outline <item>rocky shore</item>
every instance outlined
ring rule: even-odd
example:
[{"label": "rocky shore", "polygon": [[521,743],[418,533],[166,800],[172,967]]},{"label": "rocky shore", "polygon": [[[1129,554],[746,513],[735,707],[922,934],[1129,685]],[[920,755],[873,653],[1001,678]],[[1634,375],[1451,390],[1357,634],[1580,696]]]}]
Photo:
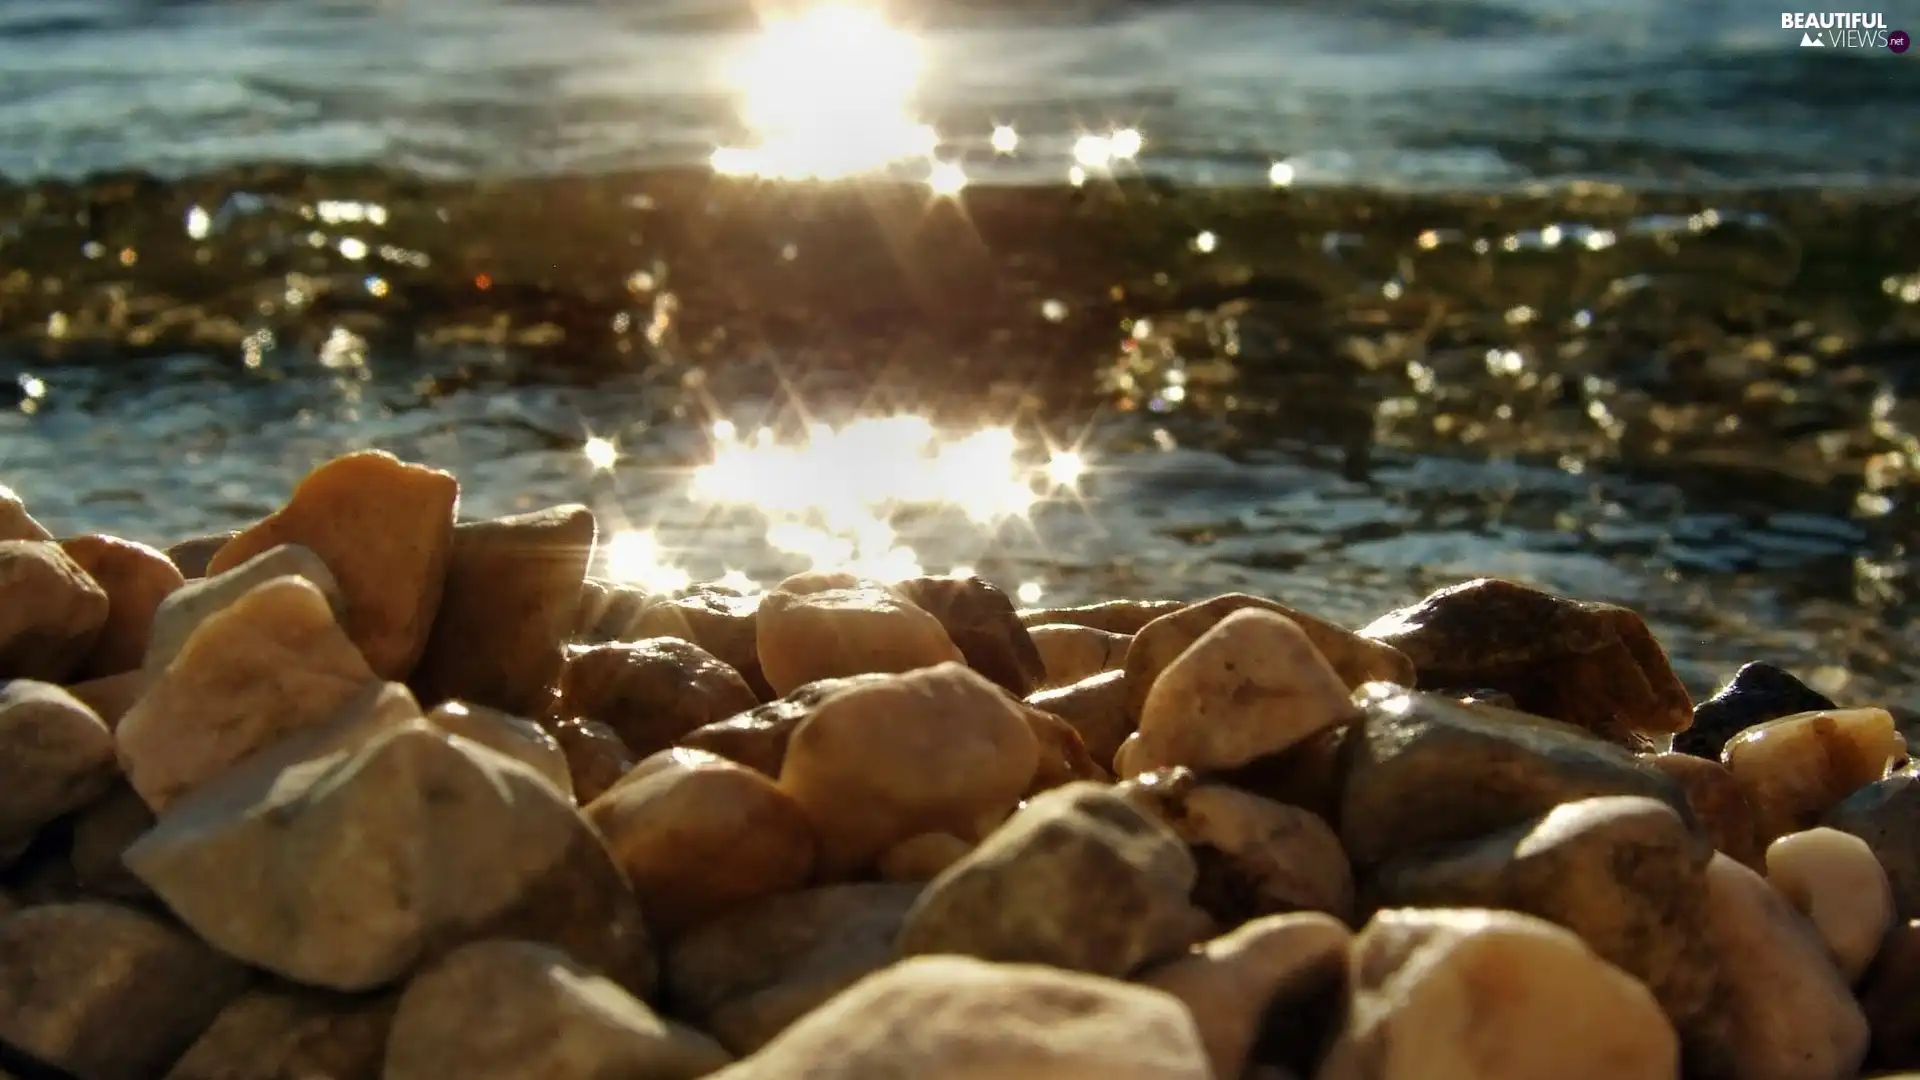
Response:
[{"label": "rocky shore", "polygon": [[1024,611],[980,577],[879,582],[806,572],[754,597],[708,585],[661,597],[591,576],[597,523],[584,506],[462,522],[454,476],[367,451],[316,468],[277,512],[238,532],[157,549],[104,535],[53,537],[9,494],[0,507],[0,888],[0,1080],[721,1080],[1038,1078],[1106,1080],[1841,1080],[1920,1069],[1920,782],[1896,711],[1838,704],[1761,661],[1696,705],[1638,614],[1487,578],[1440,590],[1354,630],[1254,595]]}]

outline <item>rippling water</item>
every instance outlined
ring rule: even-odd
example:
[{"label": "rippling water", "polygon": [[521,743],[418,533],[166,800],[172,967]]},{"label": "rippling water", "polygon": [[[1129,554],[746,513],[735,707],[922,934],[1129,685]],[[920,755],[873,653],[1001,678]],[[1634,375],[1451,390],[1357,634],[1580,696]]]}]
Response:
[{"label": "rippling water", "polygon": [[[585,499],[620,533],[611,568],[667,583],[681,575],[766,581],[814,562],[981,572],[1043,601],[1252,590],[1356,622],[1460,576],[1494,572],[1647,610],[1696,692],[1750,658],[1780,660],[1842,698],[1920,702],[1913,538],[1920,469],[1920,226],[1914,194],[1920,91],[1909,54],[1799,50],[1773,14],[1730,3],[1089,4],[1070,7],[896,5],[920,59],[912,74],[890,66],[905,46],[872,26],[760,37],[750,11],[700,4],[0,0],[0,231],[0,470],[50,525],[166,541],[257,517],[318,459],[372,444],[458,471],[470,516]],[[823,186],[713,175],[720,171],[871,172],[892,178]],[[851,421],[883,413],[927,416],[881,437]]]}]

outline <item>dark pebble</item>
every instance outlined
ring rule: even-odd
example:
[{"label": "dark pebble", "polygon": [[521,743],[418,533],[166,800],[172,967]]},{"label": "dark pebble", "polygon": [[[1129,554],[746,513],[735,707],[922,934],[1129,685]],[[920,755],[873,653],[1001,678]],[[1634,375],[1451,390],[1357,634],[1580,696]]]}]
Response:
[{"label": "dark pebble", "polygon": [[1783,669],[1763,662],[1753,662],[1740,667],[1731,680],[1710,698],[1695,707],[1691,727],[1675,735],[1672,750],[1717,761],[1726,743],[1736,734],[1756,725],[1799,713],[1836,708],[1835,703],[1811,689]]}]

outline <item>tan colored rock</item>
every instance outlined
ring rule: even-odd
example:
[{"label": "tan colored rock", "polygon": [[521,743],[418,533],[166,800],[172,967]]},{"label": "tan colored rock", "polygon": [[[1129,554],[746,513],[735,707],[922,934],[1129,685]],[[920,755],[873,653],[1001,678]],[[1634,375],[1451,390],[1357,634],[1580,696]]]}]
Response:
[{"label": "tan colored rock", "polygon": [[1196,878],[1193,858],[1170,828],[1108,787],[1083,781],[1034,796],[1003,825],[928,885],[907,917],[896,946],[903,956],[951,953],[1010,963],[1035,963],[1117,977],[1180,953],[1203,935],[1211,922],[1188,902]]},{"label": "tan colored rock", "polygon": [[199,624],[180,652],[122,719],[115,732],[119,758],[130,783],[157,813],[185,792],[216,777],[246,757],[296,732],[324,725],[377,684],[373,671],[333,618],[322,591],[304,578],[283,577],[260,584]]},{"label": "tan colored rock", "polygon": [[595,1080],[620,1076],[643,1080],[690,1080],[712,1074],[733,1058],[707,1035],[665,1019],[620,987],[551,946],[512,940],[491,940],[461,947],[415,977],[402,995],[387,1046],[384,1080]]},{"label": "tan colored rock", "polygon": [[107,592],[56,544],[49,541],[14,540],[0,542],[0,678],[26,678],[55,683],[65,682],[89,656],[109,616]]},{"label": "tan colored rock", "polygon": [[138,670],[67,684],[67,691],[94,711],[110,729],[117,729],[119,722],[146,691],[152,680],[144,672]]},{"label": "tan colored rock", "polygon": [[341,624],[381,679],[405,680],[421,656],[440,603],[451,551],[459,484],[451,474],[404,462],[384,451],[359,451],[333,459],[310,472],[281,509],[239,533],[209,561],[208,574],[217,574],[281,544],[302,544],[320,557],[335,575],[346,603]]},{"label": "tan colored rock", "polygon": [[706,924],[673,942],[664,957],[665,996],[675,1004],[676,1012],[713,1034],[732,1052],[744,1055],[760,1048],[792,1023],[867,975],[895,961],[894,942],[906,914],[921,889],[918,884],[860,883],[821,887],[765,898]]},{"label": "tan colored rock", "polygon": [[1043,625],[1077,625],[1131,636],[1155,619],[1190,606],[1187,602],[1175,600],[1117,600],[1064,608],[1037,608],[1023,609],[1018,613],[1022,622],[1031,629]]},{"label": "tan colored rock", "polygon": [[1040,655],[1045,676],[1040,689],[1055,689],[1068,686],[1104,672],[1123,670],[1126,652],[1133,636],[1070,624],[1043,624],[1031,627],[1029,635]]},{"label": "tan colored rock", "polygon": [[757,618],[760,596],[742,596],[713,586],[703,586],[686,595],[660,601],[645,607],[631,623],[626,640],[668,637],[691,641],[736,670],[762,702],[777,696],[767,682],[757,653]]},{"label": "tan colored rock", "polygon": [[568,505],[486,521],[460,524],[454,530],[443,591],[428,641],[410,681],[424,702],[457,699],[519,715],[535,715],[543,708],[562,667],[562,650],[575,624],[580,593],[598,533],[593,512],[583,505]]},{"label": "tan colored rock", "polygon": [[1870,1066],[1891,1069],[1920,1069],[1920,922],[1908,921],[1897,924],[1888,935],[1857,996],[1871,1029]]},{"label": "tan colored rock", "polygon": [[1856,790],[1830,811],[1822,823],[1861,838],[1868,844],[1888,875],[1895,901],[1897,917],[1903,920],[1920,918],[1920,774],[1909,767]]},{"label": "tan colored rock", "polygon": [[245,969],[159,919],[133,909],[94,901],[30,906],[0,920],[0,1041],[80,1080],[149,1080],[163,1072],[247,983]]},{"label": "tan colored rock", "polygon": [[589,804],[614,785],[635,763],[630,750],[612,729],[599,722],[576,717],[547,719],[542,726],[559,744],[566,757],[573,797],[581,805]]},{"label": "tan colored rock", "polygon": [[797,575],[762,597],[757,618],[757,652],[769,686],[782,695],[814,680],[870,673],[900,673],[931,667],[947,662],[964,662],[964,657],[935,617],[877,583],[824,588],[806,575]]},{"label": "tan colored rock", "polygon": [[94,678],[127,672],[142,666],[156,609],[166,597],[186,582],[178,570],[163,553],[146,545],[102,535],[84,535],[60,541],[60,548],[107,593],[109,604],[108,615],[90,652],[76,673],[80,678]]},{"label": "tan colored rock", "polygon": [[1124,671],[1114,670],[1095,675],[1065,687],[1037,692],[1025,698],[1028,704],[1059,717],[1078,731],[1091,759],[1106,767],[1111,767],[1122,744],[1136,729],[1136,721],[1128,711]]},{"label": "tan colored rock", "polygon": [[1681,1054],[1675,1032],[1644,985],[1602,960],[1571,932],[1546,921],[1514,912],[1466,909],[1387,909],[1376,915],[1355,940],[1349,964],[1352,1000],[1346,1021],[1317,1076],[1319,1080],[1415,1080],[1678,1080]]},{"label": "tan colored rock", "polygon": [[168,595],[155,610],[143,666],[147,673],[157,675],[172,663],[193,633],[209,617],[228,608],[259,585],[288,576],[302,578],[315,586],[325,599],[336,622],[343,614],[346,606],[333,575],[318,555],[299,545],[280,545],[210,578],[191,580]]},{"label": "tan colored rock", "polygon": [[1441,696],[1376,683],[1355,696],[1365,716],[1351,728],[1340,760],[1343,774],[1338,828],[1355,867],[1368,867],[1394,855],[1433,845],[1466,840],[1521,823],[1564,803],[1599,795],[1643,795],[1662,800],[1689,821],[1692,815],[1679,784],[1620,748],[1571,725],[1485,706],[1468,706]]},{"label": "tan colored rock", "polygon": [[1380,904],[1395,907],[1480,907],[1513,910],[1552,922],[1577,934],[1598,956],[1645,983],[1671,1020],[1682,1029],[1706,1008],[1715,990],[1716,960],[1706,941],[1707,908],[1705,874],[1713,849],[1664,802],[1639,796],[1613,796],[1566,802],[1531,822],[1454,846],[1412,853],[1383,864],[1373,877],[1372,893]]},{"label": "tan colored rock", "polygon": [[988,964],[960,957],[921,957],[900,963],[861,982],[793,1026],[758,1053],[715,1075],[715,1080],[784,1080],[827,1075],[839,1080],[983,1080],[1000,1077],[1039,1080],[1213,1080],[1205,1051],[1186,1008],[1167,993],[1115,981],[1032,966]]},{"label": "tan colored rock", "polygon": [[674,745],[676,741],[696,729],[757,707],[758,699],[736,671],[693,643],[671,638],[569,648],[560,677],[558,699],[551,708],[556,715],[590,717],[614,730],[637,758],[644,758]]},{"label": "tan colored rock", "polygon": [[1018,698],[1040,687],[1046,674],[1043,660],[1026,627],[1020,621],[1009,598],[998,587],[978,576],[960,577],[918,577],[894,584],[893,591],[935,617],[969,666]]},{"label": "tan colored rock", "polygon": [[1856,1076],[1869,1043],[1866,1019],[1813,927],[1762,876],[1718,853],[1707,868],[1708,940],[1721,968],[1720,988],[1710,1010],[1684,1030],[1690,1076],[1707,1080],[1849,1080]]},{"label": "tan colored rock", "polygon": [[1020,705],[978,673],[952,662],[836,692],[793,730],[778,785],[805,810],[820,836],[820,873],[831,876],[866,868],[894,843],[925,832],[945,832],[972,840],[1001,821],[1029,788],[1039,762],[1039,747]]},{"label": "tan colored rock", "polygon": [[559,740],[540,725],[499,710],[458,701],[448,701],[434,708],[425,718],[442,730],[480,744],[520,762],[547,779],[571,800],[574,795],[569,759]]},{"label": "tan colored rock", "polygon": [[387,1038],[397,1000],[394,994],[347,996],[289,987],[264,987],[248,991],[230,1003],[165,1076],[165,1080],[381,1080]]},{"label": "tan colored rock", "polygon": [[1620,743],[1629,732],[1664,733],[1682,731],[1692,723],[1692,701],[1641,616],[1621,606],[1576,601],[1506,580],[1481,578],[1438,590],[1416,604],[1385,614],[1360,632],[1367,637],[1394,646],[1410,658],[1420,674],[1420,688],[1463,687],[1487,688],[1511,694],[1517,710],[1564,721]]},{"label": "tan colored rock", "polygon": [[1785,834],[1813,827],[1851,793],[1886,776],[1894,764],[1905,759],[1907,750],[1890,714],[1881,709],[1865,708],[1804,713],[1757,725],[1729,739],[1721,757],[1746,794],[1754,812],[1758,839],[1764,845]]},{"label": "tan colored rock", "polygon": [[1682,753],[1658,753],[1642,757],[1644,763],[1679,781],[1696,819],[1714,847],[1745,865],[1758,869],[1763,867],[1762,849],[1758,842],[1753,811],[1744,790],[1729,770],[1718,762]]},{"label": "tan colored rock", "polygon": [[107,793],[76,814],[73,821],[72,845],[68,855],[77,882],[81,889],[92,896],[135,901],[151,900],[151,891],[124,866],[123,857],[125,850],[154,825],[155,819],[150,809],[124,781],[117,781]]},{"label": "tan colored rock", "polygon": [[1346,960],[1353,933],[1338,920],[1321,912],[1269,915],[1249,922],[1230,933],[1194,948],[1189,954],[1146,972],[1138,981],[1171,994],[1185,1003],[1205,1044],[1215,1077],[1240,1078],[1271,1014],[1296,1012],[1324,997],[1344,991]]},{"label": "tan colored rock", "polygon": [[1226,615],[1165,666],[1154,681],[1140,710],[1139,744],[1124,775],[1168,765],[1182,765],[1201,770],[1231,769],[1282,751],[1322,731],[1342,725],[1358,716],[1345,685],[1298,624],[1282,615],[1253,606]]},{"label": "tan colored rock", "polygon": [[165,553],[180,571],[185,579],[190,581],[206,577],[208,565],[215,553],[237,535],[237,530],[210,534],[185,539],[165,549]]},{"label": "tan colored rock", "polygon": [[1022,705],[1021,710],[1035,738],[1039,751],[1039,764],[1029,788],[1029,794],[1047,790],[1078,780],[1111,781],[1112,775],[1090,756],[1079,733],[1063,719],[1038,708]]},{"label": "tan colored rock", "polygon": [[888,881],[923,883],[932,880],[970,852],[975,845],[950,834],[940,833],[925,833],[902,841],[890,848],[881,856],[878,867],[881,877]]},{"label": "tan colored rock", "polygon": [[893,676],[884,674],[870,674],[810,682],[784,696],[727,719],[703,726],[682,737],[677,745],[708,751],[747,766],[774,778],[779,776],[793,731],[827,699],[843,690],[888,682]]},{"label": "tan colored rock", "polygon": [[638,897],[649,928],[670,938],[752,900],[802,887],[813,869],[817,845],[813,827],[799,806],[763,774],[703,751],[675,748],[645,759],[585,809],[586,818],[598,829]]},{"label": "tan colored rock", "polygon": [[38,830],[58,818],[84,806],[105,793],[117,776],[112,735],[98,715],[59,686],[18,678],[0,685],[0,851],[26,844]]},{"label": "tan colored rock", "polygon": [[555,787],[523,764],[418,720],[374,729],[366,737],[291,767],[264,756],[202,787],[163,814],[157,827],[126,851],[125,862],[192,929],[227,953],[306,985],[351,992],[381,987],[419,964],[471,940],[502,936],[546,941],[601,969],[641,996],[651,993],[655,972],[649,937],[633,894],[593,830]]},{"label": "tan colored rock", "polygon": [[1818,827],[1778,838],[1765,851],[1767,879],[1813,924],[1849,984],[1858,983],[1875,957],[1894,922],[1893,896],[1886,874],[1863,839],[1830,828]]},{"label": "tan colored rock", "polygon": [[53,539],[53,535],[31,516],[20,496],[10,487],[0,484],[0,541],[47,541]]}]

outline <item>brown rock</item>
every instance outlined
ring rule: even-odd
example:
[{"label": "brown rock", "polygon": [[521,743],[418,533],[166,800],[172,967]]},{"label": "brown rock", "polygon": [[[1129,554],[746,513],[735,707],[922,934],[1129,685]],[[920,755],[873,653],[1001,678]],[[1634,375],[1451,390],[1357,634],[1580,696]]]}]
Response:
[{"label": "brown rock", "polygon": [[255,588],[270,581],[289,576],[305,579],[321,592],[336,622],[345,612],[345,603],[332,573],[318,555],[299,545],[280,545],[210,578],[194,579],[166,596],[154,613],[143,666],[149,674],[158,674],[171,664],[196,629],[211,616],[226,609]]},{"label": "brown rock", "polygon": [[616,732],[638,759],[667,748],[695,729],[754,708],[759,701],[737,672],[694,644],[674,638],[655,639],[570,648],[560,677],[558,701],[551,707],[558,716],[585,716],[603,723]]},{"label": "brown rock", "polygon": [[972,840],[998,824],[1030,787],[1039,763],[1039,747],[1020,705],[984,677],[957,663],[947,663],[833,694],[793,730],[778,785],[798,802],[819,831],[821,874],[839,875],[865,868],[896,842],[924,832],[946,832]]},{"label": "brown rock", "polygon": [[1323,731],[1278,754],[1259,759],[1239,769],[1223,771],[1216,777],[1222,782],[1277,801],[1309,810],[1338,829],[1340,820],[1340,800],[1343,771],[1340,762],[1340,751],[1347,738],[1348,726]]},{"label": "brown rock", "polygon": [[[583,586],[582,603],[584,608],[576,623],[575,639],[581,643],[590,644],[638,640],[650,635],[637,632],[639,622],[646,612],[664,600],[636,586],[616,582],[593,581]],[[589,597],[589,585],[595,594]]]},{"label": "brown rock", "polygon": [[14,490],[0,484],[0,541],[46,541],[54,539],[52,534],[33,518],[26,508],[24,502]]},{"label": "brown rock", "polygon": [[899,842],[880,857],[878,870],[882,879],[889,881],[923,883],[932,880],[970,852],[977,845],[945,833],[925,833]]},{"label": "brown rock", "polygon": [[757,619],[757,651],[770,687],[782,695],[804,684],[821,679],[871,673],[900,673],[965,659],[936,618],[880,584],[847,582],[843,587],[818,588],[819,582],[808,575],[797,575],[762,598]]},{"label": "brown rock", "polygon": [[1455,686],[1485,687],[1510,693],[1519,710],[1561,720],[1618,741],[1624,732],[1666,733],[1684,730],[1692,721],[1692,701],[1639,614],[1623,607],[1576,601],[1501,579],[1481,578],[1436,591],[1417,604],[1385,614],[1360,632],[1367,637],[1394,646],[1410,658],[1419,673],[1421,689]]},{"label": "brown rock", "polygon": [[1022,705],[1022,711],[1034,735],[1040,751],[1039,763],[1028,794],[1052,789],[1077,780],[1111,781],[1111,775],[1090,757],[1078,732],[1064,720],[1043,710]]},{"label": "brown rock", "polygon": [[544,706],[562,665],[562,647],[572,632],[586,570],[594,549],[597,528],[592,511],[582,505],[569,505],[487,521],[466,523],[455,527],[440,605],[411,683],[424,702],[458,699],[519,715],[534,715]]},{"label": "brown rock", "polygon": [[289,987],[267,987],[248,991],[232,1002],[166,1075],[164,1080],[381,1080],[385,1048],[396,1002],[395,995],[347,996]]},{"label": "brown rock", "polygon": [[65,682],[88,657],[109,616],[109,601],[105,590],[56,544],[48,541],[0,541],[0,678],[26,678],[55,683]]},{"label": "brown rock", "polygon": [[614,785],[635,763],[630,750],[612,729],[596,721],[576,717],[548,718],[542,725],[558,742],[566,759],[574,798],[581,806],[590,803]]},{"label": "brown rock", "polygon": [[1870,1064],[1888,1069],[1920,1069],[1920,920],[1897,923],[1885,941],[1857,996],[1871,1029]]},{"label": "brown rock", "polygon": [[155,612],[163,599],[185,583],[181,573],[163,553],[146,545],[101,535],[84,535],[60,541],[61,549],[106,592],[109,602],[108,616],[87,658],[80,664],[77,674],[80,678],[94,678],[127,672],[142,666]]},{"label": "brown rock", "polygon": [[1097,763],[1110,768],[1123,742],[1135,732],[1136,722],[1128,710],[1124,671],[1115,670],[1102,673],[1065,687],[1037,692],[1026,699],[1027,704],[1061,718],[1079,733],[1089,755]]},{"label": "brown rock", "polygon": [[817,845],[813,829],[801,808],[761,773],[703,751],[675,748],[645,759],[585,809],[585,814],[603,836],[614,859],[632,884],[650,928],[670,938],[751,900],[801,887],[812,872]]},{"label": "brown rock", "polygon": [[452,544],[459,485],[451,474],[405,462],[383,451],[361,451],[341,456],[314,469],[298,486],[285,506],[238,534],[209,561],[208,572],[216,575],[276,546],[293,542],[312,549],[338,578],[347,607],[341,623],[381,679],[404,680],[420,658],[440,603]]},{"label": "brown rock", "polygon": [[936,617],[969,666],[1014,695],[1022,697],[1041,686],[1046,674],[1043,659],[1006,594],[984,578],[974,577],[919,577],[896,584],[893,589],[906,599]]},{"label": "brown rock", "polygon": [[167,1068],[246,984],[245,969],[156,918],[129,908],[96,902],[32,906],[0,920],[0,1041],[82,1080],[149,1080]]},{"label": "brown rock", "polygon": [[1920,919],[1920,773],[1906,769],[1860,788],[1836,805],[1825,817],[1824,824],[1864,839],[1887,873],[1892,890],[1898,920]]},{"label": "brown rock", "polygon": [[778,778],[793,730],[832,695],[857,686],[868,686],[888,682],[893,676],[884,674],[869,674],[836,679],[824,679],[799,687],[787,695],[726,719],[699,728],[682,737],[677,745],[710,752],[747,766],[770,777]]},{"label": "brown rock", "polygon": [[757,612],[761,598],[742,596],[706,585],[686,595],[660,601],[645,607],[631,623],[626,641],[670,636],[695,643],[740,673],[757,698],[765,702],[777,696],[767,682],[757,653]]},{"label": "brown rock", "polygon": [[117,781],[106,794],[83,809],[74,817],[72,846],[68,854],[78,886],[92,895],[134,901],[151,899],[151,891],[124,866],[124,850],[153,826],[155,819],[150,809],[126,783]]},{"label": "brown rock", "polygon": [[1754,812],[1758,840],[1764,845],[1783,835],[1815,826],[1850,793],[1885,777],[1892,766],[1906,757],[1906,747],[1889,714],[1881,709],[1849,709],[1798,714],[1749,728],[1728,741],[1721,758],[1742,788]]},{"label": "brown rock", "polygon": [[165,553],[187,581],[206,577],[208,565],[215,553],[237,535],[237,531],[228,531],[189,538],[181,541],[165,549]]},{"label": "brown rock", "polygon": [[1680,753],[1660,753],[1642,757],[1645,763],[1679,782],[1696,819],[1714,847],[1742,864],[1758,869],[1762,867],[1762,849],[1757,840],[1754,816],[1744,790],[1730,772],[1718,762]]},{"label": "brown rock", "polygon": [[25,845],[39,829],[60,817],[88,804],[106,791],[117,775],[112,736],[103,721],[88,707],[57,686],[19,678],[0,685],[0,852]]},{"label": "brown rock", "polygon": [[1780,837],[1768,847],[1765,856],[1767,879],[1813,925],[1848,984],[1858,983],[1875,957],[1894,922],[1893,896],[1886,874],[1865,842],[1857,837],[1831,828],[1820,827]]},{"label": "brown rock", "polygon": [[571,800],[574,794],[569,758],[557,738],[537,724],[498,710],[457,701],[447,701],[434,709],[425,718],[441,730],[470,740],[520,762],[547,779]]},{"label": "brown rock", "polygon": [[93,710],[110,729],[117,729],[119,722],[146,691],[152,681],[144,671],[131,671],[114,675],[67,684],[66,689],[74,697]]},{"label": "brown rock", "polygon": [[1054,689],[1070,685],[1103,672],[1123,670],[1126,651],[1131,643],[1132,635],[1113,633],[1093,628],[1068,624],[1045,624],[1031,627],[1029,635],[1040,655],[1045,676],[1041,685],[1043,689]]},{"label": "brown rock", "polygon": [[1022,622],[1031,629],[1043,625],[1077,625],[1124,635],[1133,635],[1155,619],[1189,606],[1187,602],[1172,600],[1119,600],[1065,608],[1022,609],[1018,614]]}]

